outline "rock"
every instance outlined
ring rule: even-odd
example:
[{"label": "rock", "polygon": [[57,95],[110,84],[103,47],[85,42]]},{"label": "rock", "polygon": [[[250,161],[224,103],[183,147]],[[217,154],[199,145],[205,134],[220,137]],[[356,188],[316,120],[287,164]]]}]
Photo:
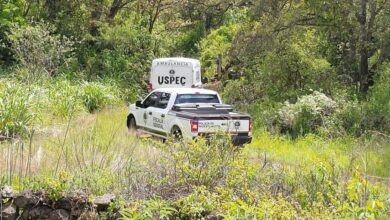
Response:
[{"label": "rock", "polygon": [[87,212],[83,212],[78,219],[79,220],[99,220],[99,216],[98,213],[91,211],[85,211]]},{"label": "rock", "polygon": [[208,220],[222,220],[223,218],[223,217],[217,214],[210,214],[206,216],[205,219]]},{"label": "rock", "polygon": [[49,220],[51,216],[53,209],[47,206],[46,206],[40,205],[42,206],[38,206],[28,209],[24,210],[24,211],[22,214],[22,220]]},{"label": "rock", "polygon": [[39,203],[39,198],[35,196],[32,192],[33,191],[27,190],[29,191],[24,191],[15,195],[14,198],[14,204],[19,208],[25,209],[26,207],[35,205]]},{"label": "rock", "polygon": [[119,211],[114,211],[116,212],[112,213],[108,216],[108,220],[117,220],[122,219],[123,216],[121,215]]},{"label": "rock", "polygon": [[13,189],[9,186],[4,186],[1,190],[0,194],[0,198],[13,198],[14,194]]},{"label": "rock", "polygon": [[50,214],[50,219],[53,220],[69,220],[73,219],[68,211],[67,211],[63,209],[59,209],[52,211]]},{"label": "rock", "polygon": [[[71,198],[67,198],[63,197],[64,198],[60,198],[56,203],[55,201],[55,206],[53,206],[57,209],[63,209],[69,211],[71,211],[72,207],[72,205]],[[83,204],[78,204],[81,205]]]},{"label": "rock", "polygon": [[94,199],[93,203],[97,206],[97,210],[100,211],[104,211],[108,208],[110,203],[114,201],[116,197],[115,196],[114,194],[105,194],[105,195],[97,197]]},{"label": "rock", "polygon": [[[71,208],[70,210],[73,217],[77,218],[86,210],[91,210],[93,209],[92,205],[88,200],[88,196],[85,191],[80,190],[71,192],[66,196],[67,200],[69,200]],[[66,206],[67,205],[65,201],[62,205],[64,205],[63,209],[67,209]]]},{"label": "rock", "polygon": [[18,210],[16,206],[13,203],[9,202],[7,203],[2,205],[0,216],[0,219],[5,220],[16,220],[18,216]]}]

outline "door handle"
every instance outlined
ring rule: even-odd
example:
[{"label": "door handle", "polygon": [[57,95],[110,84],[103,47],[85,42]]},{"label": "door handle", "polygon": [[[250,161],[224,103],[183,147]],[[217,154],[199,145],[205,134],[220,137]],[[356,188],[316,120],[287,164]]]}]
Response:
[{"label": "door handle", "polygon": [[164,118],[165,116],[165,114],[162,114],[161,117]]},{"label": "door handle", "polygon": [[149,112],[149,115],[152,115],[152,112]]}]

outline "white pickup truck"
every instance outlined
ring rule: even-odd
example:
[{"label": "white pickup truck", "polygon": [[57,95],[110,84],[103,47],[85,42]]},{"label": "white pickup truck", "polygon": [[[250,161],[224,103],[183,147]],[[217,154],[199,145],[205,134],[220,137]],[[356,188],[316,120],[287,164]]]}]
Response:
[{"label": "white pickup truck", "polygon": [[246,143],[250,143],[252,139],[251,135],[252,123],[250,116],[242,113],[233,112],[231,105],[222,104],[221,99],[217,92],[205,89],[189,88],[159,88],[152,92],[143,100],[130,105],[127,120],[127,126],[130,130],[134,131],[138,129],[155,136],[165,139],[171,136],[177,139],[181,138],[189,140],[199,136],[207,138],[219,131],[231,133],[233,145],[242,145]]}]

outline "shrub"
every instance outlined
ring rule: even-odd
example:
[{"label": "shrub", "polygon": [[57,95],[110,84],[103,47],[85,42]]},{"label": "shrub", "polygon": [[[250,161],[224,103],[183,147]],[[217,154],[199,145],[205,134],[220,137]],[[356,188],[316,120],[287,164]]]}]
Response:
[{"label": "shrub", "polygon": [[101,84],[102,83],[92,82],[86,82],[82,85],[82,89],[81,98],[83,103],[85,107],[88,112],[92,112],[96,110],[98,110],[108,105],[114,104],[118,102],[118,91],[116,91],[115,87]]},{"label": "shrub", "polygon": [[278,123],[279,123],[281,132],[289,133],[295,137],[300,135],[304,135],[308,133],[317,132],[319,127],[323,125],[324,118],[330,116],[334,112],[337,107],[337,103],[322,93],[315,91],[313,94],[300,97],[295,104],[291,104],[287,102],[284,105],[278,112]]},{"label": "shrub", "polygon": [[[227,171],[231,165],[238,153],[230,142],[230,137],[220,134],[211,139],[208,145],[204,139],[198,139],[189,143],[184,143],[162,146],[162,150],[167,156],[163,157],[161,163],[166,165],[168,169],[161,171],[166,174],[169,182],[174,184],[178,184],[177,187],[184,187],[184,189],[190,186],[206,186],[212,188],[224,183],[227,177]],[[172,169],[176,172],[171,173]]]},{"label": "shrub", "polygon": [[49,76],[52,76],[58,73],[58,69],[64,62],[67,56],[73,49],[73,43],[71,40],[64,36],[53,34],[54,30],[50,25],[43,23],[38,23],[33,26],[18,26],[12,27],[8,36],[11,43],[11,47],[14,53],[16,58],[24,68],[28,69],[33,79],[42,74]]},{"label": "shrub", "polygon": [[331,116],[323,118],[323,123],[322,127],[318,129],[320,134],[327,137],[334,138],[343,136],[348,135],[358,136],[362,134],[363,130],[361,125],[363,120],[364,114],[363,104],[359,103],[357,99],[347,101],[343,99],[339,99],[337,102],[338,107]]},{"label": "shrub", "polygon": [[383,132],[390,134],[390,113],[389,115],[390,109],[390,63],[388,62],[382,65],[378,74],[376,81],[376,83],[370,92],[367,103],[365,107],[366,112],[367,112],[365,117],[363,127],[367,130],[375,130]]}]

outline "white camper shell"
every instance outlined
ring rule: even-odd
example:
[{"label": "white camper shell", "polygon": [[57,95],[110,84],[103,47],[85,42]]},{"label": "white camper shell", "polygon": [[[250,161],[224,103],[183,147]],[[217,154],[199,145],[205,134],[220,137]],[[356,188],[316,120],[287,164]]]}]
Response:
[{"label": "white camper shell", "polygon": [[152,65],[149,84],[149,91],[160,88],[188,88],[201,87],[202,84],[201,79],[201,70],[200,61],[196,59],[184,58],[160,58],[152,60]]}]

